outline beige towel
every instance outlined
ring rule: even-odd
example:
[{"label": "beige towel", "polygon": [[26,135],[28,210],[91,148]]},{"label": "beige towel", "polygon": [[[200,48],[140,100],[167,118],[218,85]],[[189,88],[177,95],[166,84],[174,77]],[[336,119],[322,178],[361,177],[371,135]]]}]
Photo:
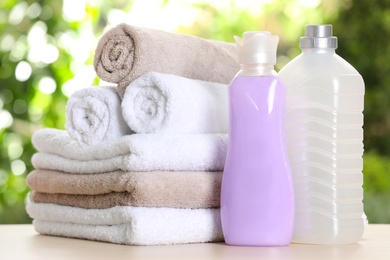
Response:
[{"label": "beige towel", "polygon": [[41,170],[36,170],[27,175],[27,184],[35,192],[32,192],[31,199],[36,202],[50,203],[87,208],[106,208],[118,205],[122,205],[185,208],[200,208],[219,207],[220,203],[220,195],[222,172],[121,172],[121,171],[97,174],[91,174],[85,175],[65,173],[55,171]]},{"label": "beige towel", "polygon": [[97,74],[103,80],[114,83],[118,83],[118,92],[123,97],[126,87],[135,79],[145,73],[151,71],[175,75],[193,79],[228,84],[238,71],[239,67],[237,63],[237,51],[234,44],[230,43],[205,39],[193,36],[140,27],[131,26],[127,24],[120,24],[105,33],[100,39],[94,57],[94,67]]},{"label": "beige towel", "polygon": [[38,203],[46,203],[90,209],[104,209],[119,206],[151,207],[182,208],[191,208],[195,209],[200,208],[216,208],[220,206],[219,197],[206,201],[202,201],[198,199],[193,200],[187,197],[172,197],[170,196],[166,197],[160,194],[154,193],[143,193],[146,197],[136,197],[133,193],[125,192],[114,192],[105,194],[93,195],[83,195],[61,194],[55,194],[43,193],[32,191],[30,195],[30,201]]}]

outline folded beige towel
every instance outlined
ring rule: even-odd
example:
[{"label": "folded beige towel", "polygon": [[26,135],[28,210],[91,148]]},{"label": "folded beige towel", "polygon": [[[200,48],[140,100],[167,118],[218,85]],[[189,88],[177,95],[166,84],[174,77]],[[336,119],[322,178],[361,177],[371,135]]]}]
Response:
[{"label": "folded beige towel", "polygon": [[219,207],[220,203],[220,195],[222,172],[177,172],[173,171],[169,172],[120,172],[122,171],[94,174],[88,174],[84,175],[45,170],[36,170],[27,175],[27,184],[33,191],[31,197],[33,201],[80,207],[85,208],[106,208],[118,205],[146,206],[184,208],[200,208]]},{"label": "folded beige towel", "polygon": [[237,51],[234,44],[225,42],[204,39],[199,37],[128,25],[129,24],[120,24],[105,33],[100,39],[94,57],[94,67],[97,74],[103,80],[114,83],[118,83],[118,92],[123,97],[124,92],[129,83],[146,72],[152,71],[180,76],[188,78],[220,83],[228,84],[240,68],[237,63]]},{"label": "folded beige towel", "polygon": [[[215,198],[211,201],[201,201],[198,199],[192,200],[187,197],[165,197],[160,194],[155,193],[151,193],[148,195],[144,197],[135,197],[132,193],[126,192],[114,192],[105,194],[93,195],[54,194],[43,193],[32,191],[30,194],[30,201],[38,203],[46,203],[90,209],[104,209],[119,206],[151,207],[182,208],[191,208],[195,209],[200,208],[216,208],[220,206],[219,197]],[[150,194],[154,194],[154,196],[150,195]]]}]

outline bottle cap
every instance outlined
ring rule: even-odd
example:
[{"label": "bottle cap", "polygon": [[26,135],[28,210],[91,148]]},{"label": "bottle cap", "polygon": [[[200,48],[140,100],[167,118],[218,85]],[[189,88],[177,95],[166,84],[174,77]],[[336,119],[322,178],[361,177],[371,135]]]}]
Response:
[{"label": "bottle cap", "polygon": [[332,48],[336,49],[337,47],[337,37],[332,36],[332,25],[328,24],[324,24],[326,25],[307,25],[305,28],[305,36],[301,37],[300,40],[300,47],[301,49],[308,48]]},{"label": "bottle cap", "polygon": [[254,64],[258,63],[265,64],[276,64],[276,54],[279,37],[270,33],[266,31],[249,31],[244,33],[242,38],[235,36],[236,44],[238,51],[238,64]]}]

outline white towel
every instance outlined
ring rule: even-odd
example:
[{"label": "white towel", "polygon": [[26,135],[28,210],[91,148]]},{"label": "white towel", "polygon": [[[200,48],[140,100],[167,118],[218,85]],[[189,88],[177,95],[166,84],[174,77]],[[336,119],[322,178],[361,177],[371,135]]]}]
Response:
[{"label": "white towel", "polygon": [[129,127],[137,133],[162,133],[166,134],[179,133],[228,133],[228,102],[227,85],[216,83],[190,79],[173,75],[154,72],[148,72],[130,83],[125,92],[122,103],[122,110],[123,116]]},{"label": "white towel", "polygon": [[118,140],[113,142],[100,144],[93,146],[87,146],[81,145],[70,137],[65,130],[49,129],[42,129],[35,132],[32,138],[32,141],[35,147],[39,152],[33,155],[32,160],[34,168],[43,169],[56,170],[73,173],[95,173],[119,170],[128,171],[150,171],[165,170],[188,171],[219,171],[223,170],[226,155],[227,145],[227,134],[160,135],[156,134],[136,134],[125,136]]},{"label": "white towel", "polygon": [[66,108],[66,129],[71,137],[86,145],[93,145],[102,142],[116,140],[125,135],[131,132],[123,118],[121,112],[121,100],[114,87],[87,87],[73,93],[68,100]]},{"label": "white towel", "polygon": [[34,218],[33,223],[35,229],[38,233],[50,235],[79,238],[102,241],[120,244],[137,245],[150,245],[194,243],[223,241],[223,237],[220,219],[220,213],[219,209],[184,209],[162,208],[154,208],[123,206],[118,206],[107,209],[85,209],[52,204],[30,203],[27,206],[27,211],[30,217]]}]

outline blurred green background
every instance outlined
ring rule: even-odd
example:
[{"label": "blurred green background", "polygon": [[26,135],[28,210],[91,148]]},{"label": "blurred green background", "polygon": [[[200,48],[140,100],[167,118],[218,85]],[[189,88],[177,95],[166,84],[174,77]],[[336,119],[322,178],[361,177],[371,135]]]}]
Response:
[{"label": "blurred green background", "polygon": [[390,89],[390,0],[359,1],[355,0],[277,0],[257,1],[239,0],[235,1],[223,0],[213,1],[191,0],[144,0],[126,1],[97,0],[59,1],[48,0],[34,1],[1,0],[0,7],[0,223],[31,223],[24,209],[29,190],[25,183],[26,176],[33,168],[29,159],[35,151],[30,142],[32,133],[38,128],[49,127],[64,129],[66,100],[75,90],[92,85],[103,84],[96,76],[92,66],[93,55],[98,39],[105,31],[121,22],[226,41],[232,41],[234,35],[241,36],[244,31],[257,30],[268,30],[280,36],[277,71],[300,52],[298,42],[306,24],[331,23],[334,27],[334,34],[340,39],[337,53],[348,61],[362,74],[366,84],[365,107],[365,137],[364,172],[365,210],[371,223],[390,223],[390,108],[388,104]]}]

